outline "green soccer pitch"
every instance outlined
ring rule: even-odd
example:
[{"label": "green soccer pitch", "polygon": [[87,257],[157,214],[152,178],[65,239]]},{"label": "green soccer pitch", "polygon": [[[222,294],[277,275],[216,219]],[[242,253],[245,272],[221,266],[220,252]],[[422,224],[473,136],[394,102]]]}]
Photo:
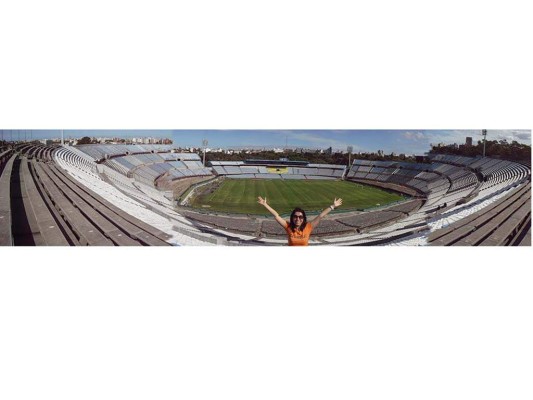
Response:
[{"label": "green soccer pitch", "polygon": [[266,197],[269,204],[281,214],[288,214],[296,207],[301,207],[307,212],[320,211],[332,204],[335,197],[344,199],[342,209],[364,209],[383,205],[405,199],[401,195],[389,192],[370,186],[338,180],[277,180],[255,179],[226,179],[215,189],[200,191],[191,203],[192,207],[208,210],[232,213],[263,214],[268,214],[264,207],[257,203],[257,196]]}]

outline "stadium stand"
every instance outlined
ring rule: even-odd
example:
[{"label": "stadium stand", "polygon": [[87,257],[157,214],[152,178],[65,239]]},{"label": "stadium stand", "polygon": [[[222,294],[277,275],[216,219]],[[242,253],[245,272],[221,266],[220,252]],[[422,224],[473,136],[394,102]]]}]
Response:
[{"label": "stadium stand", "polygon": [[414,190],[417,194],[425,197],[427,206],[431,205],[438,208],[451,205],[466,197],[474,191],[478,185],[476,175],[467,169],[445,164],[421,164],[359,160],[355,160],[347,176],[351,180],[362,182],[366,181],[372,184],[376,182],[391,183]]},{"label": "stadium stand", "polygon": [[[21,153],[13,155],[3,171],[0,182],[1,216],[0,245],[36,245],[59,246],[74,245],[137,246],[144,245],[167,246],[168,235],[122,211],[106,200],[81,185],[53,163],[41,162],[34,158],[22,156],[23,153],[29,156],[35,154],[28,147],[20,148]],[[52,156],[53,147],[43,152],[45,159]],[[72,156],[58,149],[59,153],[66,157]]]},{"label": "stadium stand", "polygon": [[346,167],[342,165],[316,164],[310,164],[303,162],[299,162],[297,166],[292,166],[291,162],[266,160],[249,160],[247,161],[225,162],[213,161],[209,163],[215,173],[220,176],[224,176],[231,179],[339,179],[343,177],[345,172]]},{"label": "stadium stand", "polygon": [[[213,173],[210,168],[204,168],[199,156],[194,153],[182,153],[174,152],[174,147],[170,145],[116,145],[116,150],[108,145],[83,145],[76,147],[78,151],[82,152],[91,158],[92,163],[96,162],[103,166],[100,170],[111,181],[136,198],[143,197],[144,194],[162,204],[172,206],[175,198],[179,198],[189,187],[208,178],[213,177]],[[128,179],[123,179],[119,175],[123,176]]]},{"label": "stadium stand", "polygon": [[430,244],[443,246],[454,245],[470,246],[475,245],[495,246],[512,244],[519,244],[530,245],[531,213],[531,183],[528,183],[484,209],[449,226],[438,230],[429,235],[428,240]]}]

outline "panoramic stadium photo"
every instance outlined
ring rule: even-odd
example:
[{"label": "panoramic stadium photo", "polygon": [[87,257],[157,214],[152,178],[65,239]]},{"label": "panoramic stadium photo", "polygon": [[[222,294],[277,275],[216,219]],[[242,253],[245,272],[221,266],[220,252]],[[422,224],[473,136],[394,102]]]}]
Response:
[{"label": "panoramic stadium photo", "polygon": [[531,130],[139,130],[19,130],[0,130],[0,246],[306,246],[531,246]]}]

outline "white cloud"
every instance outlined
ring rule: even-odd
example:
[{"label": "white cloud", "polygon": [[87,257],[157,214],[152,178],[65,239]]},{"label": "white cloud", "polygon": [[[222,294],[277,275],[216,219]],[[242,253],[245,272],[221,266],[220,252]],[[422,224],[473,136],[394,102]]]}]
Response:
[{"label": "white cloud", "polygon": [[427,139],[425,135],[421,132],[412,132],[408,131],[403,134],[403,136],[405,139],[418,141]]}]

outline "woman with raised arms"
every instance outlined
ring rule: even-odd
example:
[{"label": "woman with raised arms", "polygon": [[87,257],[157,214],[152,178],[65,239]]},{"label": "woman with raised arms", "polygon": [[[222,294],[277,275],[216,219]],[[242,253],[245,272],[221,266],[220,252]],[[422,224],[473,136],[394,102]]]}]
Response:
[{"label": "woman with raised arms", "polygon": [[262,205],[274,216],[276,220],[285,230],[288,236],[288,246],[307,246],[312,230],[317,227],[321,220],[336,208],[342,205],[342,199],[336,199],[335,197],[333,204],[325,209],[316,217],[308,223],[305,211],[300,208],[296,208],[292,211],[289,222],[280,217],[278,213],[268,204],[266,198],[258,197],[258,203]]}]

